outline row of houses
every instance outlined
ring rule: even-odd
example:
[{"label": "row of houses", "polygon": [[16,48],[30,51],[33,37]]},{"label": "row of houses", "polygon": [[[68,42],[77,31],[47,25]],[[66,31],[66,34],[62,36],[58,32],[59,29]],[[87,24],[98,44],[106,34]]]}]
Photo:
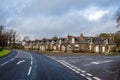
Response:
[{"label": "row of houses", "polygon": [[42,40],[38,40],[30,41],[25,42],[24,47],[25,49],[29,49],[43,51],[55,51],[70,52],[89,52],[102,53],[106,53],[113,52],[115,50],[116,46],[116,45],[113,41],[111,36],[108,38],[92,37],[87,37],[82,34],[79,35],[81,36],[73,36],[69,35],[65,38],[60,38],[56,37],[56,36],[51,39],[43,38]]}]

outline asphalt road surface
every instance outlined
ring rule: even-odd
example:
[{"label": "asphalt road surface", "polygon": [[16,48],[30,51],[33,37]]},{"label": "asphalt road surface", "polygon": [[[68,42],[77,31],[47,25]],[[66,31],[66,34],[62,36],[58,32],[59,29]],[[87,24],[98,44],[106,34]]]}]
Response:
[{"label": "asphalt road surface", "polygon": [[69,55],[58,56],[52,55],[50,55],[48,56],[55,60],[69,64],[71,66],[73,66],[80,69],[79,71],[85,75],[89,77],[90,76],[97,79],[98,80],[120,80],[120,55],[109,56],[97,55],[71,55],[73,56]]},{"label": "asphalt road surface", "polygon": [[78,69],[74,66],[70,66],[69,64],[64,62],[65,61],[57,61],[46,56],[41,54],[37,54],[34,52],[23,51],[17,50],[12,50],[11,54],[7,55],[6,57],[0,58],[0,80],[100,80],[95,77],[93,79],[88,76],[87,76],[83,74],[79,70],[81,69]]}]

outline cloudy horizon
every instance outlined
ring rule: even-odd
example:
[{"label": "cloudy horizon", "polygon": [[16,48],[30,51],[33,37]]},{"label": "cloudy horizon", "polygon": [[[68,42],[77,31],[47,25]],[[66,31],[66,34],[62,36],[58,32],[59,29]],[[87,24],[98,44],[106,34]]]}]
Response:
[{"label": "cloudy horizon", "polygon": [[102,0],[104,1],[96,0],[50,0],[52,1],[48,0],[3,0],[5,1],[0,0],[1,4],[0,2],[0,24],[2,24],[6,26],[6,27],[10,29],[14,29],[16,32],[22,36],[29,35],[31,38],[36,39],[34,38],[40,39],[44,37],[49,38],[53,37],[54,36],[64,37],[69,34],[73,35],[74,36],[79,36],[81,32],[82,33],[85,35],[90,36],[94,36],[100,33],[112,33],[117,31],[115,18],[116,12],[119,8],[120,2],[119,0]]}]

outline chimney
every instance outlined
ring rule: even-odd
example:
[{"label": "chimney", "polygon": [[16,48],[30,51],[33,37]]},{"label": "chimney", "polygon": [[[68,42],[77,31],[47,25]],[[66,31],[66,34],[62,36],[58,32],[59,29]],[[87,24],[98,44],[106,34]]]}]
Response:
[{"label": "chimney", "polygon": [[83,33],[80,34],[80,39],[84,40],[83,39]]},{"label": "chimney", "polygon": [[113,39],[112,34],[109,34],[109,39],[112,40]]},{"label": "chimney", "polygon": [[69,39],[73,37],[72,36],[68,34],[67,38]]}]

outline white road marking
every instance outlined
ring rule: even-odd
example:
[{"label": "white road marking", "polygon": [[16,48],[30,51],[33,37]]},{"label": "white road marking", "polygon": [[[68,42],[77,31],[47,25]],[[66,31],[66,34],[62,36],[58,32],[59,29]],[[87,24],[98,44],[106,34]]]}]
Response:
[{"label": "white road marking", "polygon": [[82,70],[81,71],[81,72],[86,73],[86,71]]},{"label": "white road marking", "polygon": [[73,68],[69,67],[67,68],[71,69]]},{"label": "white road marking", "polygon": [[77,73],[81,73],[79,71],[75,71]]},{"label": "white road marking", "polygon": [[18,52],[17,55],[13,58],[1,64],[0,66],[2,66],[10,62],[11,61],[12,61],[18,56]]},{"label": "white road marking", "polygon": [[86,76],[83,74],[79,74],[84,77]]},{"label": "white road marking", "polygon": [[16,58],[12,58],[12,59],[9,60],[12,61]]},{"label": "white road marking", "polygon": [[83,71],[82,70],[78,68],[77,70],[79,71]]},{"label": "white road marking", "polygon": [[15,58],[16,57],[12,58],[9,60],[1,64],[0,66],[2,66],[14,60]]},{"label": "white road marking", "polygon": [[25,62],[25,60],[22,60],[18,62],[16,63],[19,64]]},{"label": "white road marking", "polygon": [[27,75],[30,75],[32,67],[30,66],[29,70]]},{"label": "white road marking", "polygon": [[97,77],[92,77],[96,80],[101,80],[101,79]]},{"label": "white road marking", "polygon": [[33,61],[31,61],[31,66],[33,63]]},{"label": "white road marking", "polygon": [[14,58],[16,58],[18,56],[16,55]]},{"label": "white road marking", "polygon": [[85,77],[89,80],[93,80],[91,78],[87,77]]},{"label": "white road marking", "polygon": [[7,61],[3,63],[0,65],[2,66],[8,63],[10,61]]},{"label": "white road marking", "polygon": [[115,60],[106,60],[108,61],[103,61],[91,62],[91,64],[101,64],[111,62]]},{"label": "white road marking", "polygon": [[96,77],[89,73],[88,73],[85,71],[81,69],[80,69],[73,65],[63,60],[57,61],[59,60],[55,60],[65,66],[76,73],[84,77],[89,80],[95,80],[93,79],[98,80],[102,80],[100,78]]},{"label": "white road marking", "polygon": [[83,70],[78,68],[75,66],[71,64],[70,64],[64,60],[58,60],[54,58],[48,57],[50,56],[45,55],[45,56],[50,58],[54,60],[63,65],[72,70],[74,70],[74,72],[75,72],[89,80],[102,80],[100,78],[96,77],[91,74],[86,72],[86,71]]},{"label": "white road marking", "polygon": [[[29,68],[27,75],[29,76],[31,73],[33,61],[33,58],[31,54],[27,52],[25,53],[28,54],[30,56],[31,62],[30,61],[31,66]],[[23,61],[20,61],[16,64],[19,64],[23,62],[25,62],[25,60],[21,60]]]},{"label": "white road marking", "polygon": [[71,70],[73,71],[77,71],[76,70],[72,68]]},{"label": "white road marking", "polygon": [[94,76],[92,74],[88,73],[86,73],[86,75],[90,76]]}]

